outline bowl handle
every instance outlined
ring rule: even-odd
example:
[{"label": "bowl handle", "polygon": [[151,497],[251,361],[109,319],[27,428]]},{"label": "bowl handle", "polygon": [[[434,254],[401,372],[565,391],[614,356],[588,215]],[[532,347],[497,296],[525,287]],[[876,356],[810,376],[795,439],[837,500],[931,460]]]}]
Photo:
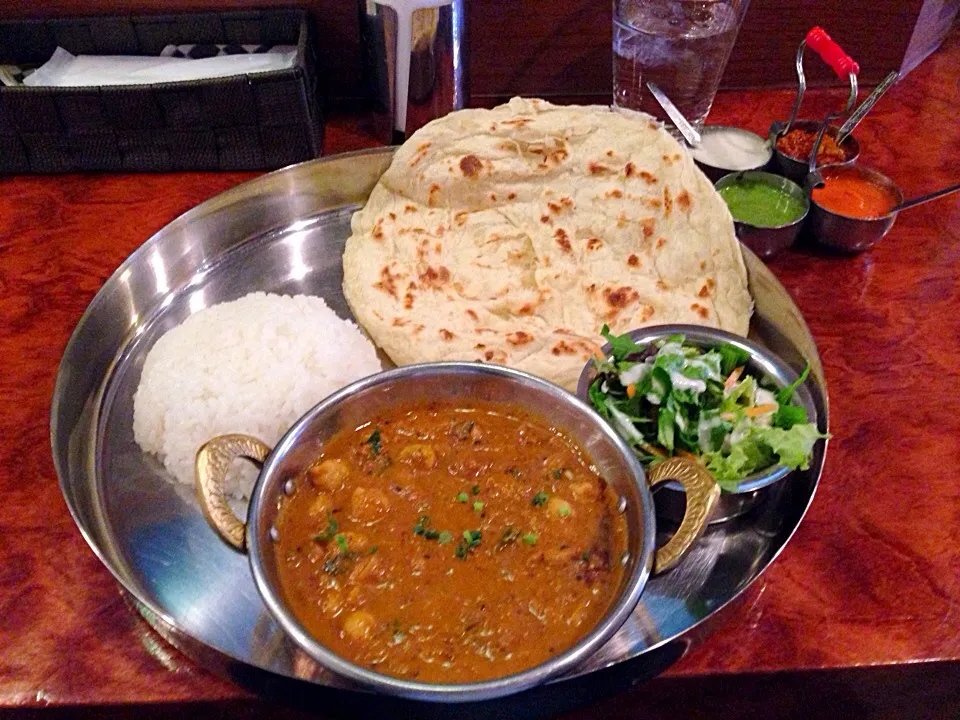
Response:
[{"label": "bowl handle", "polygon": [[244,457],[262,463],[270,453],[272,449],[257,438],[240,434],[226,434],[214,438],[203,445],[197,453],[195,464],[196,486],[202,510],[207,521],[223,540],[239,551],[246,553],[246,524],[235,515],[229,506],[223,486],[230,466],[237,457]]},{"label": "bowl handle", "polygon": [[656,551],[653,572],[660,573],[672,569],[682,559],[704,532],[721,493],[720,487],[713,477],[699,461],[682,457],[672,457],[655,466],[648,474],[649,483],[651,488],[674,479],[683,486],[686,494],[686,506],[683,519],[673,537],[663,546]]}]

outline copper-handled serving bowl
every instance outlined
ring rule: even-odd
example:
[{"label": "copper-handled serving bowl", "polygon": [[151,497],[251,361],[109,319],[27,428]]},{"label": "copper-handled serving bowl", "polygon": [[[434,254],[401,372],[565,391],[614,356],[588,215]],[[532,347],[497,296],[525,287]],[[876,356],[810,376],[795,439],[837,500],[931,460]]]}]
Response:
[{"label": "copper-handled serving bowl", "polygon": [[[746,366],[746,374],[769,378],[778,389],[789,386],[800,376],[792,367],[771,351],[750,339],[709,327],[676,324],[648,327],[628,332],[633,341],[643,347],[676,335],[684,335],[686,343],[706,349],[724,344],[730,344],[748,353],[750,358]],[[744,514],[760,502],[775,484],[789,476],[792,470],[782,465],[775,465],[745,478],[741,481],[737,492],[722,492],[709,519],[710,523],[722,522]],[[669,482],[658,488],[656,495],[656,510],[661,517],[675,521],[683,516],[685,504],[684,489],[679,483]],[[794,402],[805,409],[810,423],[818,423],[817,410],[809,390],[802,384],[794,391]],[[596,370],[592,359],[583,369],[578,384],[577,395],[589,403],[589,388],[596,376]],[[613,351],[609,343],[600,348],[605,358]]]},{"label": "copper-handled serving bowl", "polygon": [[[681,480],[691,499],[686,516],[674,538],[655,551],[655,514],[647,476],[631,450],[597,413],[575,396],[546,381],[509,368],[466,362],[451,362],[408,366],[370,376],[334,393],[299,419],[272,450],[257,439],[241,435],[220,436],[206,443],[197,455],[197,486],[206,519],[227,543],[247,554],[255,584],[265,604],[282,628],[304,652],[328,670],[361,686],[381,693],[431,701],[455,702],[483,700],[520,692],[574,668],[608,641],[634,611],[650,573],[670,568],[697,541],[719,493],[709,477],[690,478],[666,468],[650,475],[651,485]],[[466,684],[437,684],[400,679],[354,664],[317,641],[294,614],[282,590],[273,544],[281,539],[276,522],[284,495],[292,496],[305,470],[315,461],[323,446],[339,430],[361,427],[380,411],[399,404],[453,401],[457,399],[508,404],[544,418],[583,450],[618,497],[617,509],[625,516],[627,550],[622,559],[624,570],[617,594],[603,618],[574,645],[536,666],[502,678]],[[246,524],[234,516],[221,486],[228,467],[238,456],[264,462],[251,498]]]}]

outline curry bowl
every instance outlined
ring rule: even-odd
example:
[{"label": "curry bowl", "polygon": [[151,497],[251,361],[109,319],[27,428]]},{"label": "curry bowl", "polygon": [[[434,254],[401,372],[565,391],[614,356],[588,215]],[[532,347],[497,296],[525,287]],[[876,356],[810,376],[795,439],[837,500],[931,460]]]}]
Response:
[{"label": "curry bowl", "polygon": [[[773,149],[773,166],[778,173],[798,184],[803,184],[809,169],[809,152],[804,156],[789,154],[782,149],[781,144],[782,137],[778,137],[777,133],[784,127],[782,123],[776,123],[771,127],[770,138]],[[831,159],[817,163],[817,167],[823,167],[827,165],[841,165],[850,166],[855,165],[860,153],[860,146],[858,140],[852,135],[848,135],[838,147],[843,154],[843,160]],[[812,120],[798,120],[793,123],[791,133],[795,130],[815,137],[822,125],[822,121]],[[825,136],[835,140],[840,127],[831,125],[827,130]]]},{"label": "curry bowl", "polygon": [[[650,573],[674,564],[701,534],[714,499],[709,487],[685,481],[694,498],[680,531],[661,550],[655,550],[655,523],[653,503],[644,470],[626,444],[591,408],[571,394],[532,375],[502,367],[468,362],[411,365],[365,378],[328,397],[297,421],[272,450],[257,439],[241,435],[219,436],[202,447],[197,456],[197,487],[206,519],[227,543],[248,555],[253,578],[266,607],[295,643],[323,667],[367,690],[422,700],[452,702],[483,700],[520,692],[574,668],[611,638],[635,608]],[[611,493],[606,527],[623,527],[623,552],[614,555],[615,544],[608,543],[608,569],[619,578],[599,619],[568,647],[560,647],[542,662],[501,677],[487,677],[479,681],[429,682],[384,673],[348,658],[318,638],[322,632],[309,630],[287,577],[284,561],[299,535],[286,542],[284,534],[296,532],[292,513],[299,493],[309,491],[317,461],[345,433],[363,432],[360,443],[349,440],[347,457],[362,458],[338,488],[375,476],[384,468],[413,477],[402,465],[411,446],[422,464],[444,468],[449,456],[465,462],[463,453],[445,456],[446,447],[407,445],[396,455],[390,446],[392,432],[409,435],[404,418],[427,416],[446,403],[493,407],[492,416],[526,413],[545,422],[577,447],[597,475],[600,492]],[[401,558],[405,575],[418,575],[419,553],[445,553],[451,575],[470,565],[450,558],[470,559],[476,543],[486,555],[500,551],[500,542],[515,542],[510,552],[528,552],[525,562],[537,567],[537,535],[503,532],[488,526],[461,535],[438,531],[441,524],[424,512],[413,527],[396,528],[402,547],[418,548],[409,558]],[[222,485],[228,467],[236,457],[246,457],[263,463],[249,506],[246,525],[231,513]],[[342,514],[338,528],[333,509],[317,525],[314,540],[349,548],[358,564],[378,546],[356,545],[356,533],[344,532]],[[498,503],[479,474],[450,503],[460,502],[461,518],[477,509],[477,521]],[[500,461],[525,443],[524,428],[533,436],[528,423],[505,445],[486,447],[491,464]],[[310,601],[319,606],[350,591],[353,570],[334,591],[332,580]],[[550,512],[554,499],[541,492],[521,502],[528,513]],[[561,545],[560,550],[576,550],[569,560],[590,575],[597,555]],[[390,480],[395,506],[406,493],[421,492],[414,480]],[[368,424],[393,408],[418,408],[394,421],[380,420],[372,432]],[[588,518],[587,512],[558,501],[557,517]],[[444,437],[469,440],[484,421],[459,428]],[[520,459],[541,464],[540,451],[531,447]],[[556,468],[544,476],[560,480],[569,471]],[[335,574],[329,555],[316,566]],[[357,611],[344,620],[340,636],[353,630],[347,626]],[[493,535],[500,538],[496,547],[483,547]],[[458,595],[468,596],[483,589],[468,587]],[[531,602],[521,613],[538,615]],[[652,482],[670,482],[663,471]],[[367,502],[374,491],[365,490],[361,499]],[[380,619],[364,618],[370,628]],[[545,533],[541,532],[545,554],[548,550]],[[532,642],[532,637],[520,635],[523,644]],[[547,576],[557,570],[545,564]],[[469,472],[460,464],[455,474]],[[394,638],[407,630],[396,628]]]},{"label": "curry bowl", "polygon": [[[889,211],[904,201],[902,191],[890,178],[874,170],[861,166],[827,165],[808,175],[807,184],[811,194],[810,226],[818,242],[825,246],[842,253],[855,254],[868,250],[888,233],[896,220],[897,213]],[[848,204],[859,202],[861,207],[843,211],[826,197],[820,197],[821,193],[832,188],[824,187],[836,181],[851,184],[854,192],[847,191],[840,197]],[[856,191],[858,187],[868,194],[868,198],[858,198]],[[872,212],[863,205],[870,200],[875,206]],[[861,217],[853,215],[855,209]]]},{"label": "curry bowl", "polygon": [[[747,355],[743,375],[766,379],[773,389],[783,389],[797,382],[800,376],[789,364],[768,349],[749,339],[715,328],[679,324],[646,327],[625,333],[640,347],[650,347],[679,335],[685,336],[685,344],[706,350],[729,344]],[[707,521],[711,524],[723,522],[747,513],[775,490],[775,486],[791,474],[791,469],[779,463],[751,474],[740,480],[735,490],[724,489]],[[686,501],[684,488],[678,483],[669,482],[656,489],[655,495],[657,516],[674,522],[683,517]],[[818,425],[818,417],[813,397],[802,381],[795,387],[792,403],[804,410],[808,422]],[[591,403],[590,388],[597,376],[596,366],[592,360],[585,365],[578,383],[577,396]],[[601,354],[608,358],[613,350],[610,342],[601,348]]]},{"label": "curry bowl", "polygon": [[[731,173],[721,178],[715,183],[715,187],[727,203],[733,217],[737,238],[764,260],[769,260],[793,245],[809,213],[810,203],[808,194],[798,185],[788,178],[766,172],[748,172]],[[751,222],[740,216],[741,210],[727,193],[742,188],[747,188],[751,185],[767,192],[775,201],[760,204],[768,212],[780,212],[784,213],[772,222],[763,225],[758,219]]]}]

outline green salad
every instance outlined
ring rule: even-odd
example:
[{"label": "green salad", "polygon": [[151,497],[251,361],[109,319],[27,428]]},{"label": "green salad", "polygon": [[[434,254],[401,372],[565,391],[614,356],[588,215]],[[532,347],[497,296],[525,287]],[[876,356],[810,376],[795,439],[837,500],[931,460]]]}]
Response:
[{"label": "green salad", "polygon": [[726,343],[707,350],[686,344],[684,335],[673,336],[645,347],[638,346],[628,335],[614,336],[605,325],[601,333],[611,345],[611,357],[594,360],[598,374],[588,389],[591,403],[648,466],[672,455],[692,454],[702,461],[724,491],[735,492],[745,477],[778,464],[794,469],[808,469],[815,441],[828,436],[820,433],[815,424],[809,423],[805,408],[793,403],[794,390],[808,377],[809,365],[795,382],[782,389],[744,372],[749,353]]}]

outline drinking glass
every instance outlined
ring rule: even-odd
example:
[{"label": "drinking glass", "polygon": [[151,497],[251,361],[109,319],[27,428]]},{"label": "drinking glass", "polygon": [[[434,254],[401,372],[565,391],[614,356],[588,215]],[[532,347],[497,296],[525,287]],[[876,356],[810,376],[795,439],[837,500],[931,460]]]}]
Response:
[{"label": "drinking glass", "polygon": [[647,81],[658,85],[696,129],[700,129],[711,107],[721,78],[750,0],[614,0],[613,54],[614,102],[616,106],[645,112],[665,121],[667,117],[646,86]]}]

